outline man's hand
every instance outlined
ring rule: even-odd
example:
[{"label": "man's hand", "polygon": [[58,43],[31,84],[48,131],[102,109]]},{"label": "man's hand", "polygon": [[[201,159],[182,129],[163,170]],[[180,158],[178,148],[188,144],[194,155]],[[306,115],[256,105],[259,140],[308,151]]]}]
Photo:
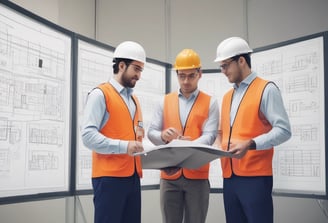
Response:
[{"label": "man's hand", "polygon": [[168,143],[172,141],[174,139],[179,139],[177,138],[181,137],[181,132],[176,129],[172,127],[171,127],[169,128],[168,128],[162,131],[161,136],[162,140],[166,143]]},{"label": "man's hand", "polygon": [[254,143],[254,142],[251,138],[251,140],[244,141],[236,143],[231,143],[230,146],[229,152],[230,152],[234,155],[231,157],[235,158],[240,159],[244,157],[247,152],[251,147],[252,150],[251,145],[255,144]]},{"label": "man's hand", "polygon": [[129,141],[128,145],[127,152],[128,155],[133,156],[134,154],[135,153],[144,151],[143,144],[141,142],[137,141]]}]

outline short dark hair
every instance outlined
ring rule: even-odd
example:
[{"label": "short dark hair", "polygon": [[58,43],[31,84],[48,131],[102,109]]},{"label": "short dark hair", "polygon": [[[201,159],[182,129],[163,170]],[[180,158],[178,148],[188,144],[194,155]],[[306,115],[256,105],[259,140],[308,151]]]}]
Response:
[{"label": "short dark hair", "polygon": [[249,53],[245,53],[247,54],[242,54],[232,57],[233,60],[237,61],[240,57],[244,57],[246,61],[247,65],[248,63],[249,68],[251,68],[251,57]]},{"label": "short dark hair", "polygon": [[127,66],[134,60],[123,58],[114,58],[113,60],[113,64],[114,63],[112,67],[113,67],[113,73],[116,74],[117,74],[119,70],[118,66],[120,62],[124,62]]}]

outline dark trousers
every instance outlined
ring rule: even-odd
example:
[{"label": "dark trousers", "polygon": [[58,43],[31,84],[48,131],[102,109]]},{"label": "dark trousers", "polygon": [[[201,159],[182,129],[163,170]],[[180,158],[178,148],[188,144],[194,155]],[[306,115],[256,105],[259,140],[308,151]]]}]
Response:
[{"label": "dark trousers", "polygon": [[254,177],[243,177],[234,175],[230,178],[225,178],[223,182],[223,195],[226,219],[226,223],[273,223],[273,209],[272,190],[273,180],[272,176]]},{"label": "dark trousers", "polygon": [[141,223],[141,201],[140,180],[138,175],[134,174],[133,176],[129,177],[107,177],[93,178],[92,183],[94,191],[94,206],[95,210],[94,223]]}]

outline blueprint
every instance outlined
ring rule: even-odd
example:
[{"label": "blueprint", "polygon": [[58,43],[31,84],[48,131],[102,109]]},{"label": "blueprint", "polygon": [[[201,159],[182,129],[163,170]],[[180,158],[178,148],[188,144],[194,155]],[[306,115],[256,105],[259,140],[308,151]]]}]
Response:
[{"label": "blueprint", "polygon": [[71,50],[71,37],[47,26],[0,6],[0,142],[0,196],[22,195],[36,193],[62,191],[67,191],[69,182],[69,157],[70,151],[69,126],[70,122]]},{"label": "blueprint", "polygon": [[182,167],[192,169],[196,169],[212,161],[221,157],[231,157],[232,154],[228,152],[215,147],[184,140],[175,140],[165,145],[157,146],[150,148],[146,148],[144,152],[138,153],[135,155],[141,155],[143,169],[160,169],[168,167]]}]

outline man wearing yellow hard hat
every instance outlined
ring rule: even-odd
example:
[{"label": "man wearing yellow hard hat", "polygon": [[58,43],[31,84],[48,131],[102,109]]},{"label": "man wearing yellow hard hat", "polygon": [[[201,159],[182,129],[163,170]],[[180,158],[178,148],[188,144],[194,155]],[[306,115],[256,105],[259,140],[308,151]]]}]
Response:
[{"label": "man wearing yellow hard hat", "polygon": [[[176,71],[180,88],[179,91],[167,94],[155,110],[154,116],[148,131],[148,138],[156,145],[160,145],[168,143],[174,139],[189,140],[208,145],[212,145],[216,137],[219,117],[219,109],[217,100],[198,89],[198,83],[202,75],[200,57],[193,49],[183,49],[176,57],[174,68]],[[210,188],[208,177],[209,175],[209,163],[197,169],[190,169],[174,167],[165,168],[161,171],[160,192],[160,200],[163,223],[205,223],[208,209]]]}]

